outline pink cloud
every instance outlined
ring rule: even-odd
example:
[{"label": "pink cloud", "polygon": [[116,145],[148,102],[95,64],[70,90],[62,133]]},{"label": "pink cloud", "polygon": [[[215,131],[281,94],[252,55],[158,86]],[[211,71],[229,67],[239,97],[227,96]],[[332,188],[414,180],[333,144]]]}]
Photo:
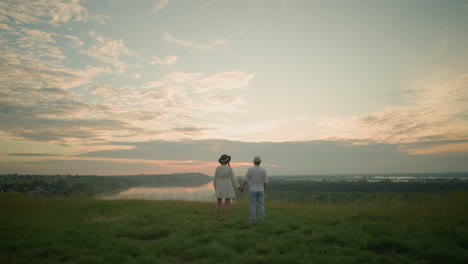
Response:
[{"label": "pink cloud", "polygon": [[[319,124],[326,128],[326,137],[365,140],[359,142],[366,142],[397,144],[451,140],[468,140],[468,120],[462,117],[468,112],[468,79],[468,75],[463,75],[447,83],[419,91],[419,96],[410,104],[402,106],[388,106],[382,110],[367,114],[349,118],[331,117],[318,119]],[[464,144],[451,144],[421,149],[408,149],[407,151],[412,154],[438,153],[458,151],[463,148]]]},{"label": "pink cloud", "polygon": [[468,142],[462,142],[464,143],[459,143],[445,144],[428,147],[416,148],[411,148],[405,150],[411,155],[428,155],[432,154],[451,153],[468,153]]},{"label": "pink cloud", "polygon": [[137,53],[127,47],[123,42],[123,40],[114,40],[94,31],[92,31],[88,34],[94,39],[95,43],[87,48],[80,51],[80,53],[88,56],[103,62],[113,65],[121,74],[126,69],[130,67],[131,65],[121,59],[122,56],[128,56],[137,57]]},{"label": "pink cloud", "polygon": [[88,19],[88,12],[86,8],[80,4],[80,1],[68,1],[58,0],[54,1],[40,0],[33,1],[19,0],[13,1],[0,1],[0,17],[10,17],[16,24],[30,24],[47,23],[52,25],[56,25],[72,21],[72,22],[85,21]]},{"label": "pink cloud", "polygon": [[162,39],[168,42],[176,44],[185,47],[192,48],[196,50],[202,51],[211,50],[218,48],[227,47],[229,43],[232,39],[240,37],[245,34],[246,30],[242,30],[233,36],[229,36],[223,37],[213,40],[210,41],[206,43],[198,43],[192,40],[186,40],[178,38],[169,33],[163,33],[162,35]]},{"label": "pink cloud", "polygon": [[168,4],[169,6],[170,0],[160,0],[156,2],[153,7],[153,12],[158,12],[164,8],[165,8]]},{"label": "pink cloud", "polygon": [[166,58],[165,59],[161,59],[156,56],[154,56],[152,62],[151,60],[150,64],[157,64],[170,66],[175,64],[178,58],[177,56],[166,56]]}]

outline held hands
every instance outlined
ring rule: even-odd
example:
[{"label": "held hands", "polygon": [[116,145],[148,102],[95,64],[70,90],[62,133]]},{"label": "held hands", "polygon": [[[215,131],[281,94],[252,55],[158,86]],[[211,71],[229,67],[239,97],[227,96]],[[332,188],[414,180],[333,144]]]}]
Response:
[{"label": "held hands", "polygon": [[243,187],[239,187],[239,190],[242,194],[244,192],[244,188]]}]

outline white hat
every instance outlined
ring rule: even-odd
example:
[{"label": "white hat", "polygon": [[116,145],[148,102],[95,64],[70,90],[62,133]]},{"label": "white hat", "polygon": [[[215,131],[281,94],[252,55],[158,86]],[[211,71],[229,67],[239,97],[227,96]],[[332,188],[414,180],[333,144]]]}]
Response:
[{"label": "white hat", "polygon": [[260,157],[261,156],[255,156],[253,162],[256,163],[260,163],[262,161]]}]

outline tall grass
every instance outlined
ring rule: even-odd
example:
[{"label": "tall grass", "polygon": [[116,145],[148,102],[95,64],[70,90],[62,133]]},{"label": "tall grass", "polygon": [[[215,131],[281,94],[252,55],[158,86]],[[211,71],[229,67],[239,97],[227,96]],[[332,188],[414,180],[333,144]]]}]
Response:
[{"label": "tall grass", "polygon": [[124,200],[109,201],[84,198],[39,197],[8,193],[0,194],[0,263],[468,263],[468,192],[429,194],[404,198],[390,194],[375,195],[373,199],[340,200],[323,202],[295,202],[267,196],[266,205],[266,223],[249,224],[247,200],[239,199],[233,204],[230,221],[213,224],[215,203],[197,202]]}]

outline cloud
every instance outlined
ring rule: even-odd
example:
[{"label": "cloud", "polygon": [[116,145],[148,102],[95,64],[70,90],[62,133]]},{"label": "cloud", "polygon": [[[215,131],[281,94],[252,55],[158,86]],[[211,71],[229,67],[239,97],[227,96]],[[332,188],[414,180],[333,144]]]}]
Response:
[{"label": "cloud", "polygon": [[[90,106],[78,101],[63,97],[60,96],[60,95],[51,100],[36,100],[32,98],[23,97],[23,103],[21,99],[17,100],[2,101],[1,109],[9,114],[16,115],[26,114],[29,111],[33,110],[35,112],[28,115],[30,116],[45,117],[49,118],[50,117],[71,117],[79,115],[83,111],[90,110]],[[39,94],[45,94],[43,93],[36,93]],[[50,91],[48,94],[51,95]]]},{"label": "cloud", "polygon": [[200,79],[196,81],[195,85],[196,87],[196,91],[202,93],[209,91],[218,90],[228,90],[241,88],[245,88],[254,77],[254,74],[237,70],[239,71],[221,72],[217,73]]},{"label": "cloud", "polygon": [[10,128],[4,129],[4,131],[9,132],[11,136],[26,140],[48,142],[63,144],[71,144],[75,142],[81,142],[85,141],[90,142],[105,142],[108,138],[100,135],[100,131],[119,130],[127,128],[125,123],[115,120],[95,120],[77,119],[73,120],[44,118],[37,118],[31,119],[26,118],[19,120],[29,122],[26,126],[18,122],[9,122]]},{"label": "cloud", "polygon": [[[0,72],[0,131],[4,136],[18,140],[46,142],[67,145],[98,143],[103,144],[111,140],[148,140],[158,138],[177,140],[189,137],[200,138],[217,127],[201,120],[212,112],[244,113],[247,105],[243,92],[254,78],[254,74],[239,70],[210,73],[188,72],[172,72],[154,80],[147,81],[142,85],[116,85],[121,74],[137,65],[132,64],[132,60],[143,61],[136,52],[128,47],[122,39],[115,39],[94,30],[87,34],[79,35],[64,32],[74,32],[69,24],[63,27],[67,23],[88,21],[97,17],[88,13],[80,1],[19,1],[1,1],[0,7],[4,7],[0,12]],[[172,55],[162,58],[154,57],[150,63],[171,67],[177,63],[178,57]],[[208,44],[214,47],[226,46],[230,38],[218,38]],[[139,80],[143,76],[134,72],[125,76]],[[101,75],[116,74],[107,78],[108,82],[102,82]],[[204,49],[203,45],[195,43],[195,47]],[[161,1],[162,8],[170,1]],[[80,68],[72,67],[80,64]]]},{"label": "cloud", "polygon": [[90,16],[90,19],[96,21],[101,24],[106,24],[107,22],[111,17],[110,15],[98,14],[97,14]]},{"label": "cloud", "polygon": [[126,137],[135,140],[144,140],[148,138],[170,137],[175,139],[184,135],[193,135],[196,131],[173,130],[179,127],[197,127],[202,129],[203,125],[195,121],[197,114],[193,108],[194,103],[186,94],[183,87],[173,87],[167,86],[155,90],[151,89],[131,87],[127,86],[117,87],[102,85],[88,87],[89,91],[100,96],[100,106],[107,108],[90,114],[93,118],[117,120],[128,124],[128,128],[122,130],[122,133],[108,133],[109,139]]},{"label": "cloud", "polygon": [[182,126],[193,126],[191,122],[197,118],[213,112],[244,112],[246,107],[247,103],[242,94],[242,90],[246,89],[250,82],[254,78],[254,74],[238,70],[238,71],[221,72],[212,74],[196,73],[174,72],[165,75],[157,80],[145,82],[142,88],[146,90],[139,95],[140,101],[149,111],[160,112],[163,108],[165,111],[164,115],[169,115],[166,124],[173,124],[174,127],[181,127],[172,121],[182,122]]},{"label": "cloud", "polygon": [[[76,93],[60,88],[50,87],[32,87],[26,84],[22,85],[17,83],[13,86],[0,85],[0,130],[6,136],[19,140],[37,141],[64,144],[76,144],[82,142],[94,143],[117,139],[129,138],[141,140],[150,137],[156,137],[168,135],[193,134],[197,131],[174,131],[172,127],[183,125],[194,125],[190,122],[179,122],[174,118],[178,113],[168,113],[164,107],[154,103],[155,99],[146,97],[146,93],[130,87],[116,88],[112,87],[100,88],[99,94],[102,98],[101,103],[84,102]],[[167,102],[168,105],[173,104],[174,109],[181,108],[177,102]],[[96,70],[90,70],[82,75],[94,75]],[[187,118],[187,113],[179,112],[181,116]],[[173,120],[165,125],[165,120]]]},{"label": "cloud", "polygon": [[176,37],[169,33],[163,33],[161,38],[165,41],[179,45],[185,47],[192,48],[197,50],[202,51],[210,50],[223,47],[227,47],[231,39],[239,37],[245,34],[246,30],[241,31],[235,35],[230,37],[223,37],[210,41],[207,43],[198,43],[194,41],[190,40],[186,40],[180,39]]},{"label": "cloud", "polygon": [[183,39],[178,39],[172,35],[168,33],[163,33],[162,38],[164,40],[168,42],[174,43],[182,46],[189,47],[194,47],[199,48],[199,45],[192,41],[182,40]]},{"label": "cloud", "polygon": [[205,128],[189,127],[179,127],[172,129],[175,131],[195,132],[198,132],[203,130],[207,130],[209,128]]},{"label": "cloud", "polygon": [[[419,172],[464,171],[468,170],[466,162],[467,154],[455,154],[445,153],[434,155],[410,155],[403,151],[398,144],[352,145],[353,141],[331,141],[327,140],[276,142],[247,142],[220,140],[192,140],[172,141],[153,140],[141,142],[109,142],[104,145],[79,145],[78,155],[48,156],[3,156],[8,158],[8,163],[0,161],[0,170],[9,173],[19,172],[24,173],[36,173],[70,174],[111,174],[164,173],[182,172],[187,170],[201,172],[213,175],[220,154],[226,153],[232,156],[232,165],[236,175],[243,176],[251,163],[253,157],[258,155],[262,157],[262,165],[267,171],[269,175],[326,174],[397,173]],[[416,144],[415,148],[425,146]]]},{"label": "cloud", "polygon": [[467,153],[468,151],[468,142],[460,142],[458,143],[452,143],[444,144],[433,146],[426,147],[412,148],[407,148],[406,150],[409,154],[414,155],[431,155],[445,153]]},{"label": "cloud", "polygon": [[39,153],[27,152],[20,152],[16,153],[8,153],[7,156],[34,156],[32,157],[37,156],[57,156],[58,154]]},{"label": "cloud", "polygon": [[[24,27],[20,25],[14,30],[1,33],[5,40],[0,47],[0,102],[0,129],[4,135],[21,140],[51,142],[63,144],[83,140],[90,142],[104,140],[103,134],[118,130],[125,130],[133,129],[124,122],[111,119],[107,117],[94,117],[94,113],[106,110],[104,106],[94,103],[84,103],[82,96],[68,90],[92,83],[92,78],[105,73],[112,73],[111,69],[106,66],[95,67],[87,66],[82,69],[74,69],[63,66],[68,58],[62,52],[63,44],[74,48],[84,45],[78,37]],[[65,19],[55,16],[53,21],[61,21]]]},{"label": "cloud", "polygon": [[144,88],[151,88],[169,86],[183,86],[188,88],[192,91],[198,93],[204,93],[212,91],[240,89],[245,89],[250,82],[255,76],[255,74],[239,70],[234,71],[225,71],[212,74],[196,73],[174,72],[164,75],[161,79],[154,81],[149,81],[145,84]]},{"label": "cloud", "polygon": [[454,156],[448,154],[416,156],[407,154],[396,144],[352,145],[352,141],[329,141],[325,140],[278,142],[247,142],[220,140],[187,140],[178,142],[162,141],[152,141],[133,143],[120,143],[127,145],[132,145],[136,148],[125,150],[117,150],[90,152],[81,154],[80,157],[94,158],[150,160],[165,161],[192,161],[214,163],[209,169],[214,169],[217,160],[221,154],[226,153],[232,156],[232,161],[239,165],[234,168],[237,175],[243,175],[254,156],[261,155],[263,161],[262,166],[266,168],[270,174],[283,171],[290,174],[351,173],[389,173],[451,171],[464,171],[468,169],[467,164],[460,162],[462,158],[454,159]]},{"label": "cloud", "polygon": [[[122,40],[114,40],[94,31],[82,39],[77,36],[59,33],[63,30],[53,30],[64,23],[91,20],[86,9],[80,7],[81,1],[4,1],[0,2],[0,23],[4,30],[0,31],[0,72],[0,129],[2,136],[19,140],[47,142],[62,144],[105,142],[112,135],[118,137],[124,134],[142,133],[141,129],[112,116],[112,108],[99,103],[99,98],[86,97],[87,86],[99,86],[94,78],[100,75],[113,73],[112,67],[104,65],[98,66],[89,65],[82,57],[73,61],[64,54],[79,49],[86,55],[112,65],[120,72],[129,67],[134,67],[123,60],[124,56],[137,57],[136,53],[125,46]],[[85,64],[81,68],[70,68],[76,61]],[[36,26],[36,24],[47,24],[55,26]],[[93,41],[90,45],[83,41]],[[71,92],[73,88],[85,88],[75,90]],[[145,117],[151,116],[146,112]]]},{"label": "cloud", "polygon": [[[421,90],[410,104],[401,106],[388,106],[382,110],[376,112],[349,118],[342,118],[336,117],[319,119],[319,124],[327,128],[328,137],[365,140],[370,143],[378,143],[401,144],[432,141],[436,139],[440,141],[455,140],[468,140],[468,75],[463,75],[450,82],[440,85]],[[430,151],[452,151],[453,145],[430,148]],[[425,151],[408,150],[413,154],[424,153]]]},{"label": "cloud", "polygon": [[11,20],[16,24],[40,24],[44,23],[54,25],[58,25],[62,23],[71,22],[86,21],[88,18],[88,12],[86,8],[81,5],[79,0],[66,1],[62,0],[51,1],[47,0],[36,0],[32,1],[24,0],[7,0],[3,1],[0,1],[0,20]]},{"label": "cloud", "polygon": [[176,127],[171,130],[174,132],[180,132],[184,134],[185,136],[189,136],[192,138],[196,137],[197,136],[203,136],[205,131],[210,130],[214,130],[217,128],[205,127]]},{"label": "cloud", "polygon": [[167,6],[170,2],[170,0],[159,0],[154,4],[153,8],[153,12],[155,13],[158,12]]},{"label": "cloud", "polygon": [[156,56],[154,56],[152,62],[151,60],[150,64],[154,64],[165,65],[170,66],[175,64],[178,58],[177,56],[166,56],[166,58],[164,60],[159,58]]},{"label": "cloud", "polygon": [[118,144],[120,145],[104,144],[80,144],[76,145],[72,145],[67,147],[73,152],[78,152],[77,154],[85,153],[89,152],[100,151],[121,150],[128,150],[133,149],[136,147],[131,145],[126,145]]},{"label": "cloud", "polygon": [[68,89],[90,83],[92,77],[96,76],[103,73],[111,73],[110,68],[102,67],[94,67],[88,66],[84,69],[73,69],[63,66],[68,59],[62,52],[63,46],[67,45],[75,48],[83,45],[83,43],[78,37],[33,29],[19,26],[17,30],[13,30],[0,33],[4,40],[4,45],[0,45],[0,57],[2,74],[0,77],[0,86],[5,87],[26,86],[38,88],[53,88]]},{"label": "cloud", "polygon": [[62,36],[70,40],[71,42],[70,46],[74,47],[76,47],[74,48],[79,47],[84,45],[84,43],[79,37],[71,35],[64,35]]},{"label": "cloud", "polygon": [[34,141],[63,143],[72,142],[78,140],[87,140],[88,142],[105,140],[103,133],[110,131],[118,131],[131,129],[127,124],[121,121],[102,118],[93,118],[91,113],[103,111],[105,108],[99,105],[93,105],[84,103],[78,100],[73,99],[74,94],[63,89],[55,88],[46,88],[38,89],[27,87],[16,87],[7,89],[5,88],[0,89],[1,98],[0,101],[0,130],[10,136],[18,139]]},{"label": "cloud", "polygon": [[54,158],[40,157],[29,157],[31,160],[23,160],[28,157],[21,157],[21,161],[14,161],[4,162],[0,161],[0,170],[6,173],[35,174],[57,175],[58,174],[65,175],[69,174],[74,175],[129,175],[143,173],[153,173],[157,171],[162,171],[158,165],[154,163],[148,163],[139,162],[129,163],[124,160],[91,159],[82,159],[67,157]]},{"label": "cloud", "polygon": [[205,97],[204,103],[201,107],[204,111],[208,112],[229,113],[246,113],[248,104],[247,100],[243,96],[237,95],[210,94]]},{"label": "cloud", "polygon": [[0,48],[2,52],[2,59],[7,63],[13,65],[19,65],[23,67],[33,68],[37,70],[45,70],[54,71],[55,69],[63,67],[63,63],[66,58],[64,55],[55,38],[61,35],[39,30],[22,27],[18,27],[17,29],[0,33],[1,36],[5,39],[3,44]]},{"label": "cloud", "polygon": [[[146,82],[140,87],[124,86],[116,87],[108,85],[93,85],[86,87],[92,94],[99,95],[99,103],[108,109],[93,113],[94,118],[110,119],[122,121],[132,127],[131,131],[119,135],[125,134],[134,139],[143,140],[161,138],[175,140],[186,137],[194,137],[201,138],[218,126],[211,124],[207,124],[201,121],[203,117],[212,112],[221,112],[238,113],[245,112],[247,103],[242,94],[255,74],[238,71],[232,71],[209,74],[198,73],[174,72],[167,74],[156,80]],[[115,138],[116,134],[112,134],[111,138]]]},{"label": "cloud", "polygon": [[225,120],[223,124],[217,126],[211,125],[217,129],[205,132],[205,138],[221,138],[235,140],[254,142],[276,142],[293,141],[310,140],[314,138],[308,127],[300,127],[312,123],[307,117],[300,115],[295,116],[287,117],[280,119],[275,119],[269,120],[259,119],[253,122],[233,123],[229,122],[229,120]]},{"label": "cloud", "polygon": [[33,29],[21,28],[21,30],[25,33],[22,38],[19,39],[19,42],[23,43],[20,45],[24,45],[28,44],[32,46],[26,46],[27,48],[31,47],[40,43],[44,43],[55,42],[55,40],[51,37],[55,34],[43,31]]},{"label": "cloud", "polygon": [[41,91],[47,96],[54,96],[58,97],[62,96],[64,97],[71,96],[72,94],[66,90],[58,88],[42,88]]},{"label": "cloud", "polygon": [[131,65],[121,59],[122,56],[126,56],[137,57],[137,53],[124,45],[123,40],[114,40],[94,31],[90,31],[89,36],[94,40],[94,44],[85,49],[81,50],[80,53],[88,56],[105,63],[112,65],[121,73],[125,71],[125,69],[129,68]]},{"label": "cloud", "polygon": [[102,67],[97,68],[91,67],[84,70],[58,69],[42,70],[41,67],[35,68],[31,67],[27,67],[7,63],[0,65],[0,69],[4,74],[0,76],[0,80],[2,82],[1,86],[8,90],[12,87],[19,87],[24,86],[36,88],[44,88],[67,89],[80,86],[92,82],[91,78],[102,73],[110,73],[110,69]]}]

